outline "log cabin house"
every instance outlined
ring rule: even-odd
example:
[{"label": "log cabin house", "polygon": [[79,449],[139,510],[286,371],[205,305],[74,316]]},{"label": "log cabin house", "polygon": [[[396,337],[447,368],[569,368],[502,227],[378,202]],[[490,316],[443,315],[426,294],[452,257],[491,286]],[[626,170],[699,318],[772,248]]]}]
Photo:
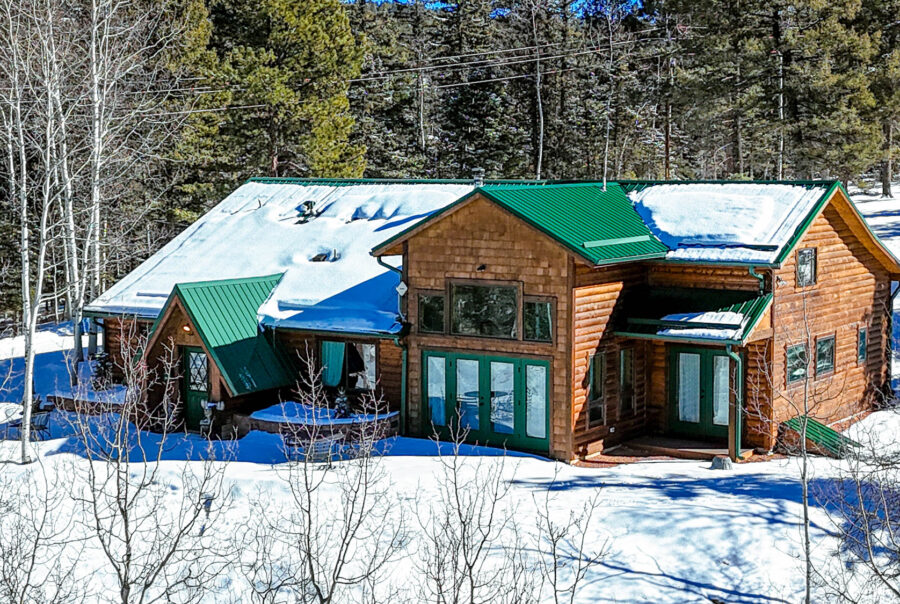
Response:
[{"label": "log cabin house", "polygon": [[461,424],[472,441],[537,452],[565,461],[583,457],[643,434],[668,434],[726,444],[734,457],[747,447],[774,448],[781,423],[804,412],[827,424],[852,418],[890,395],[892,281],[900,280],[900,263],[870,230],[839,182],[587,182],[345,181],[254,178],[94,302],[89,309],[104,325],[108,351],[118,365],[126,361],[120,350],[139,325],[154,322],[144,359],[152,364],[164,342],[179,353],[188,428],[196,427],[197,405],[216,400],[221,413],[272,403],[296,382],[297,355],[312,353],[328,387],[375,390],[401,412],[401,431],[413,436],[445,435]]}]

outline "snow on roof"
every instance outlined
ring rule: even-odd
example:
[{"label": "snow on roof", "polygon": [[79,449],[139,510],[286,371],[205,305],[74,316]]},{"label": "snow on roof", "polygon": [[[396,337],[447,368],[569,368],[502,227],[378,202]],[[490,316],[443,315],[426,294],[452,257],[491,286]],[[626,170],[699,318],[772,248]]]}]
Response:
[{"label": "snow on roof", "polygon": [[[440,183],[389,183],[247,182],[89,305],[89,311],[156,318],[176,283],[257,276],[285,272],[284,277],[258,311],[262,323],[295,328],[362,333],[391,333],[397,331],[398,275],[378,264],[369,252],[378,243],[473,190],[473,185]],[[311,219],[303,223],[304,202],[314,202]]]},{"label": "snow on roof", "polygon": [[714,183],[656,184],[633,190],[629,194],[636,210],[650,229],[670,250],[666,259],[711,262],[772,263],[828,188],[825,184],[813,186],[782,184],[749,183]]}]

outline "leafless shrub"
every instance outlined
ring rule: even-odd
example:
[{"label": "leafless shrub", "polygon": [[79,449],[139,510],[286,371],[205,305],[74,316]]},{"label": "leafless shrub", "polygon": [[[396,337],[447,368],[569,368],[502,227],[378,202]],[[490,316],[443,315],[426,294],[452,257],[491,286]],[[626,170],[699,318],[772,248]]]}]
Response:
[{"label": "leafless shrub", "polygon": [[40,463],[12,476],[8,470],[0,474],[0,540],[0,601],[21,604],[60,603],[78,601],[80,586],[72,579],[81,547],[73,538],[70,521],[65,512],[65,493],[52,478],[48,479],[46,468]]},{"label": "leafless shrub", "polygon": [[[283,435],[287,461],[277,472],[290,493],[287,507],[273,505],[265,497],[256,502],[256,512],[238,537],[238,548],[243,551],[242,570],[257,601],[266,603],[280,601],[328,603],[350,601],[390,601],[397,592],[388,583],[387,566],[402,555],[407,545],[407,536],[402,511],[397,505],[374,447],[383,435],[376,423],[348,423],[341,432],[326,422],[314,421],[290,425]],[[297,393],[299,402],[314,413],[329,413],[332,408],[311,355],[307,353],[303,361]],[[383,416],[387,410],[384,402],[370,393],[364,393],[358,404],[360,410],[370,415]]]},{"label": "leafless shrub", "polygon": [[457,418],[449,427],[452,450],[450,455],[439,454],[440,472],[437,498],[418,502],[419,537],[418,568],[420,574],[419,599],[439,604],[528,602],[534,601],[539,589],[537,567],[522,545],[524,536],[509,497],[510,485],[505,476],[507,457],[500,460],[462,456],[460,450],[468,432]]},{"label": "leafless shrub", "polygon": [[[88,462],[73,477],[71,493],[82,516],[80,520],[88,539],[102,550],[104,566],[115,578],[116,592],[110,600],[128,604],[136,602],[193,602],[199,600],[228,561],[216,555],[212,525],[227,506],[227,498],[223,486],[224,465],[216,460],[213,443],[200,444],[202,451],[193,451],[183,435],[176,434],[181,420],[177,384],[177,358],[173,348],[169,347],[158,368],[151,371],[144,362],[125,363],[126,395],[114,412],[101,408],[101,415],[96,415],[97,402],[84,400],[69,417],[81,452]],[[190,459],[199,453],[200,461],[166,465],[165,454],[175,449],[179,460]],[[161,397],[151,406],[146,395],[155,388]],[[124,358],[134,358],[133,352],[125,351]]]},{"label": "leafless shrub", "polygon": [[537,510],[537,528],[535,538],[535,548],[538,554],[539,566],[544,583],[549,588],[554,604],[565,602],[572,604],[580,601],[579,596],[583,581],[591,569],[601,563],[608,549],[608,542],[604,542],[596,547],[590,547],[587,537],[594,511],[600,507],[601,492],[597,490],[579,510],[570,509],[567,516],[562,516],[552,510],[551,505],[554,500],[552,496],[557,475],[544,491],[542,497],[535,496],[535,503]]}]

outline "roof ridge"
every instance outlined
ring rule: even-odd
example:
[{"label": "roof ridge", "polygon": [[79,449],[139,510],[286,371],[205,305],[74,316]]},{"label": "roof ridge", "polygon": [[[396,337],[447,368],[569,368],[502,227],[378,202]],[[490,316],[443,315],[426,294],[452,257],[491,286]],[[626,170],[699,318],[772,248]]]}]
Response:
[{"label": "roof ridge", "polygon": [[[458,184],[463,185],[470,184],[474,186],[475,179],[439,179],[417,178],[329,178],[307,177],[265,177],[260,176],[247,179],[244,184],[254,182],[268,184],[330,184],[341,185],[364,184],[398,184],[402,185],[429,184]],[[485,179],[484,184],[506,184],[541,185],[554,182],[550,180],[542,179],[537,180],[527,179]]]},{"label": "roof ridge", "polygon": [[232,285],[270,280],[283,277],[284,272],[271,274],[247,277],[240,277],[220,279],[196,281],[190,282],[180,282],[175,284],[174,287],[179,288],[190,288],[205,287],[217,285]]}]

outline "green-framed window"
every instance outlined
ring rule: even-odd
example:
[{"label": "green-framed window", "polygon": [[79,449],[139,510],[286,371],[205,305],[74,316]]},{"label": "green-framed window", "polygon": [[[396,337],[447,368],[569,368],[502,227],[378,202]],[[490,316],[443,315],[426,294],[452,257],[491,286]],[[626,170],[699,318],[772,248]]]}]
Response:
[{"label": "green-framed window", "polygon": [[816,339],[816,375],[819,376],[833,372],[835,364],[835,335],[820,337]]},{"label": "green-framed window", "polygon": [[553,337],[552,327],[553,325],[553,304],[550,300],[530,298],[526,297],[523,306],[523,339],[527,341],[544,342],[553,342]]},{"label": "green-framed window", "polygon": [[816,248],[804,248],[797,251],[796,281],[798,287],[808,287],[816,284],[817,280],[817,252]]},{"label": "green-framed window", "polygon": [[803,380],[807,377],[808,367],[808,354],[806,344],[799,344],[787,347],[786,352],[786,371],[788,384],[795,383]]},{"label": "green-framed window", "polygon": [[451,292],[451,332],[455,335],[477,336],[510,339],[517,339],[518,323],[518,287],[514,285],[503,285],[463,283],[452,283],[450,288]]},{"label": "green-framed window", "polygon": [[420,293],[418,297],[418,331],[426,333],[444,333],[445,329],[445,295],[441,292],[429,292],[427,293]]},{"label": "green-framed window", "polygon": [[620,411],[623,413],[629,413],[634,411],[634,352],[632,348],[626,348],[619,351],[619,385]]},{"label": "green-framed window", "polygon": [[867,335],[867,326],[861,326],[858,330],[857,353],[857,358],[858,364],[867,361],[867,348],[868,344]]},{"label": "green-framed window", "polygon": [[588,372],[587,413],[587,424],[589,428],[605,424],[606,422],[605,411],[605,399],[606,357],[605,352],[598,352],[590,357]]}]

